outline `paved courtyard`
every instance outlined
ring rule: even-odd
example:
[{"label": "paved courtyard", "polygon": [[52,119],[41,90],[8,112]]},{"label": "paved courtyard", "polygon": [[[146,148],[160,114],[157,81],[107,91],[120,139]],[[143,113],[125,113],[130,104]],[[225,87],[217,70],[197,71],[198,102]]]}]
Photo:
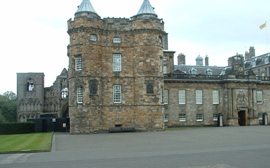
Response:
[{"label": "paved courtyard", "polygon": [[226,127],[220,128],[216,127],[210,128],[199,128],[183,130],[156,132],[130,133],[118,134],[102,134],[80,135],[71,135],[64,133],[56,133],[54,138],[52,152],[42,153],[18,154],[8,154],[0,155],[0,168],[10,167],[19,168],[51,168],[65,168],[69,167],[84,168],[138,168],[159,168],[163,167],[174,168],[252,168],[266,168],[270,167],[270,126],[254,126],[252,127]]}]

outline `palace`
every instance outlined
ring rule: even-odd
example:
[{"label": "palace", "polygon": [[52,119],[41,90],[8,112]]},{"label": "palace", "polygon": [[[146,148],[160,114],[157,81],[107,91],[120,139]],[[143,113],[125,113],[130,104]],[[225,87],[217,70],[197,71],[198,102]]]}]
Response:
[{"label": "palace", "polygon": [[[166,127],[187,126],[215,126],[220,125],[235,126],[258,125],[267,122],[270,106],[267,102],[270,95],[269,67],[264,69],[264,75],[254,73],[252,69],[264,63],[257,61],[268,59],[264,64],[269,64],[269,56],[255,58],[255,49],[251,48],[251,52],[246,54],[246,61],[243,55],[236,55],[228,58],[228,67],[209,66],[209,56],[205,56],[205,66],[201,55],[196,58],[196,66],[185,65],[185,54],[178,54],[178,65],[174,65],[174,51],[168,50],[168,33],[165,32],[163,20],[158,18],[149,0],[144,0],[137,14],[129,18],[101,18],[95,10],[89,0],[83,0],[75,14],[75,18],[68,20],[68,33],[70,37],[70,43],[68,47],[69,69],[62,72],[52,87],[44,89],[44,73],[18,73],[18,121],[24,121],[30,118],[38,118],[42,114],[54,114],[60,117],[70,116],[70,133],[75,134],[104,132],[115,129],[132,129],[140,131],[162,130]],[[249,63],[256,59],[256,65],[250,69]]]}]

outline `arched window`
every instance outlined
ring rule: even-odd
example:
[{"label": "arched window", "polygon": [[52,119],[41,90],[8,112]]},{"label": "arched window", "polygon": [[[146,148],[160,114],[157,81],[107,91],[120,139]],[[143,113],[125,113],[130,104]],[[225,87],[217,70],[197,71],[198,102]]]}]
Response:
[{"label": "arched window", "polygon": [[68,88],[63,88],[61,91],[61,98],[63,99],[67,99],[68,97]]}]

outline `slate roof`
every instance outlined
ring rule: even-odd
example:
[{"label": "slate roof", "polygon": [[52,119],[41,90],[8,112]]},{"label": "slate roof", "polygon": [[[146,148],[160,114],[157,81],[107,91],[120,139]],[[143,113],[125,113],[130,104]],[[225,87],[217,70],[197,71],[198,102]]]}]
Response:
[{"label": "slate roof", "polygon": [[190,74],[190,71],[193,69],[197,70],[197,74],[207,75],[206,72],[208,70],[212,70],[214,76],[215,75],[220,75],[221,73],[225,68],[226,67],[216,66],[204,66],[188,65],[174,65],[174,71],[175,69],[174,73],[181,73]]},{"label": "slate roof", "polygon": [[80,5],[79,7],[78,5],[78,9],[75,14],[82,12],[89,12],[96,13],[97,14],[90,1],[91,0],[83,0],[81,4]]},{"label": "slate roof", "polygon": [[141,7],[136,15],[137,16],[138,15],[147,14],[151,14],[157,16],[157,15],[154,10],[154,9],[149,1],[150,0],[144,0],[144,1]]},{"label": "slate roof", "polygon": [[[262,66],[266,64],[270,64],[270,53],[267,53],[260,56],[254,57],[253,57],[244,61],[244,65],[245,69],[250,69],[255,67]],[[268,62],[265,62],[266,61]]]}]

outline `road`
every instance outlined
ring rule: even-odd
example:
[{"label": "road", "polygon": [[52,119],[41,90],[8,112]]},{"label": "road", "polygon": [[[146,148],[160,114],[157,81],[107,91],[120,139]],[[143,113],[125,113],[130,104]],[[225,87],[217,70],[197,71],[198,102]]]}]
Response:
[{"label": "road", "polygon": [[162,168],[166,167],[171,168],[270,168],[270,126],[253,126],[251,127],[226,127],[220,128],[216,127],[210,128],[200,128],[184,130],[153,132],[114,134],[71,135],[64,133],[55,133],[52,152],[19,154],[6,154],[0,155],[0,168],[94,168]]}]

